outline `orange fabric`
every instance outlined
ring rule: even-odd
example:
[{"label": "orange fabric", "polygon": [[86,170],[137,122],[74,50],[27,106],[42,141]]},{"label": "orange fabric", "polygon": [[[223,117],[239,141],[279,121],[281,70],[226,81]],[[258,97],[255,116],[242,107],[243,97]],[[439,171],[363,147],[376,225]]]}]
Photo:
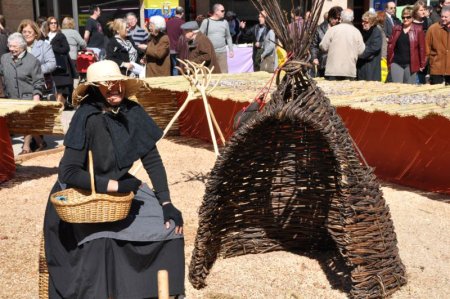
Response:
[{"label": "orange fabric", "polygon": [[11,179],[14,174],[16,169],[15,167],[15,163],[13,150],[9,133],[9,130],[7,126],[6,119],[0,116],[0,183]]},{"label": "orange fabric", "polygon": [[[180,130],[180,135],[185,136],[189,136],[211,142],[211,136],[206,117],[204,105],[202,100],[198,99],[190,102],[184,111],[180,116],[179,126]],[[244,107],[250,104],[246,102],[237,102],[230,100],[220,100],[213,98],[208,98],[208,100],[218,123],[226,140],[230,138],[233,133],[233,129],[232,127],[235,114]],[[188,94],[184,93],[179,98],[179,107],[183,103],[187,95]],[[215,133],[218,144],[221,145],[221,141],[219,135],[215,129]]]},{"label": "orange fabric", "polygon": [[450,194],[450,120],[437,114],[421,119],[412,116],[408,117],[403,117],[380,112],[371,113],[346,107],[338,107],[337,110],[343,119],[351,135],[360,149],[369,165],[375,168],[375,173],[380,179],[424,190]]},{"label": "orange fabric", "polygon": [[[390,115],[384,112],[376,112],[372,113],[346,107],[337,107],[338,111],[369,165],[375,168],[375,174],[381,179],[419,189],[450,194],[450,120],[444,117],[435,115],[420,119],[413,117],[405,117]],[[197,138],[211,142],[210,135],[202,101],[197,100],[190,103],[180,117],[180,135]],[[235,113],[250,103],[243,102],[225,101],[210,98],[209,101],[226,139],[230,138],[233,132],[232,126]],[[179,104],[180,106],[186,97],[186,93],[180,95]],[[216,131],[216,135],[219,145],[220,140]]]}]

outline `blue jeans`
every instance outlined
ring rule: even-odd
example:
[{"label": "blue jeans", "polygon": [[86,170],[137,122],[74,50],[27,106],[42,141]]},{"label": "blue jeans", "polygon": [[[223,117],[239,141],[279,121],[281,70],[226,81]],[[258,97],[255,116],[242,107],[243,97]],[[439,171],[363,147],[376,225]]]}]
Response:
[{"label": "blue jeans", "polygon": [[179,75],[178,72],[179,71],[175,68],[177,65],[177,54],[170,54],[171,70],[171,76],[175,76]]}]

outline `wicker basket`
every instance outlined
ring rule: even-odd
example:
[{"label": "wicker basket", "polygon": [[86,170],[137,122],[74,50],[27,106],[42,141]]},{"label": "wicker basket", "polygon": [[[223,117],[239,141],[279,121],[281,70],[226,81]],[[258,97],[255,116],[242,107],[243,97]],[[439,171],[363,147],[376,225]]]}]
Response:
[{"label": "wicker basket", "polygon": [[89,223],[112,222],[124,219],[128,214],[134,195],[132,191],[128,194],[122,193],[114,193],[102,194],[96,193],[95,188],[93,165],[92,152],[89,150],[89,170],[92,189],[91,195],[89,191],[73,188],[66,189],[52,194],[50,198],[60,218],[65,221],[71,223]]}]

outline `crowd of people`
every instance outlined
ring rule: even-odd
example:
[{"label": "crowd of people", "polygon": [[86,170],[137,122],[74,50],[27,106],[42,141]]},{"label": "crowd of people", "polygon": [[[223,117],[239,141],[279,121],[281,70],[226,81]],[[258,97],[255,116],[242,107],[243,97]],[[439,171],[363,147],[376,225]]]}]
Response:
[{"label": "crowd of people", "polygon": [[[369,11],[363,14],[361,21],[363,27],[360,32],[353,24],[353,10],[336,7],[331,8],[325,17],[326,21],[319,26],[311,47],[311,54],[312,62],[315,67],[312,75],[323,76],[329,80],[360,80],[420,84],[428,83],[433,84],[450,84],[450,57],[448,53],[450,49],[450,0],[441,0],[438,6],[431,12],[424,2],[419,0],[412,6],[404,7],[401,14],[401,20],[396,17],[396,2],[387,2],[384,11],[380,12]],[[440,14],[440,18],[435,17]]]},{"label": "crowd of people", "polygon": [[[71,109],[71,96],[81,74],[77,72],[77,60],[80,50],[91,52],[97,60],[113,60],[119,67],[122,74],[131,77],[149,77],[177,75],[177,59],[188,59],[197,63],[204,63],[216,73],[228,73],[228,60],[234,58],[233,43],[251,43],[253,48],[253,70],[273,72],[285,57],[272,29],[265,23],[269,12],[260,11],[255,26],[247,26],[247,22],[240,20],[233,11],[226,11],[222,4],[214,4],[209,15],[199,15],[195,21],[185,22],[183,7],[176,7],[174,16],[167,20],[160,16],[152,16],[145,24],[145,28],[139,27],[137,16],[132,12],[107,23],[105,29],[99,19],[102,13],[100,6],[91,5],[83,36],[75,29],[74,19],[66,16],[60,24],[56,17],[40,17],[35,21],[28,19],[22,20],[16,32],[12,34],[6,30],[4,17],[0,15],[0,96],[10,98],[39,100],[44,98],[57,101]],[[388,2],[383,12],[368,11],[361,17],[362,30],[355,28],[353,11],[336,6],[327,11],[312,40],[310,50],[311,77],[324,77],[329,80],[365,80],[419,84],[450,84],[450,0],[440,0],[438,7],[431,9],[421,0],[402,9],[401,20],[396,17],[396,2]],[[288,31],[301,30],[309,14],[298,7],[292,10]],[[26,136],[22,154],[44,149],[47,143],[39,136]]]}]

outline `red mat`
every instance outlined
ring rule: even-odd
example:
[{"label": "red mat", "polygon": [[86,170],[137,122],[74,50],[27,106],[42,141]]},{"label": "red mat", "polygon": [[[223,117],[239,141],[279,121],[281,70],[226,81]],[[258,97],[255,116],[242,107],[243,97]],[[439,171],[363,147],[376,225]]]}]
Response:
[{"label": "red mat", "polygon": [[0,116],[0,183],[7,180],[11,179],[14,174],[16,169],[15,164],[14,155],[8,128],[7,126],[6,119]]},{"label": "red mat", "polygon": [[[415,188],[430,191],[450,194],[450,120],[442,116],[434,115],[421,119],[414,117],[405,117],[390,115],[384,112],[376,112],[372,113],[346,107],[338,107],[338,111],[369,165],[375,168],[375,173],[380,179]],[[197,100],[190,103],[180,118],[180,135],[211,141],[202,100]],[[234,115],[249,103],[239,103],[230,100],[226,101],[210,98],[209,102],[226,139],[229,139],[233,132],[232,127]],[[180,96],[179,105],[184,101],[186,94]],[[220,140],[216,132],[217,141],[220,145]]]}]

